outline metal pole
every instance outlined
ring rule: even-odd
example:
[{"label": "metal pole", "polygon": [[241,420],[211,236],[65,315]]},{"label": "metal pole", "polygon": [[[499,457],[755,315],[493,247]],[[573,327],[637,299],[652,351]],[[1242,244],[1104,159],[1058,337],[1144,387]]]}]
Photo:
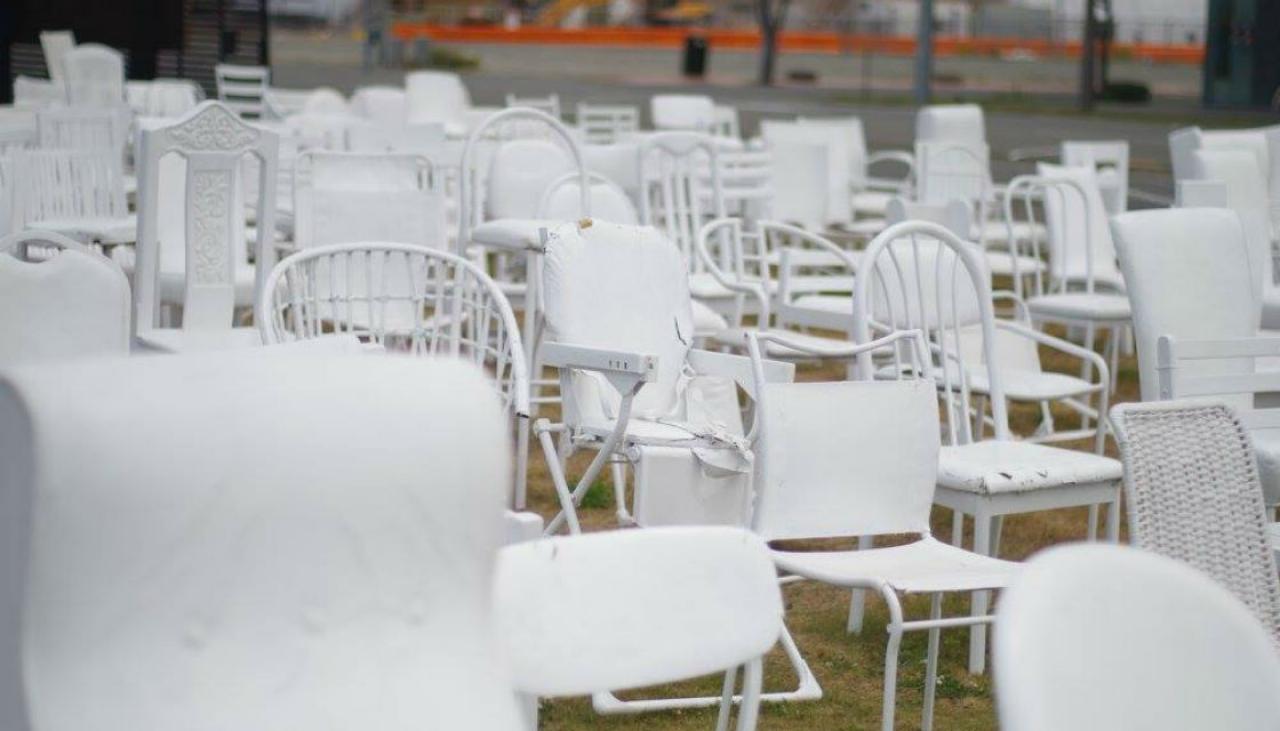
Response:
[{"label": "metal pole", "polygon": [[1084,33],[1082,44],[1082,61],[1080,99],[1081,110],[1092,111],[1094,104],[1095,72],[1094,68],[1097,39],[1097,27],[1095,15],[1096,0],[1087,0],[1085,4]]},{"label": "metal pole", "polygon": [[269,0],[259,0],[260,46],[259,44],[258,62],[260,66],[269,67],[270,63],[269,32],[270,30],[270,19],[268,5]]},{"label": "metal pole", "polygon": [[914,87],[914,97],[917,104],[928,104],[931,96],[931,82],[933,63],[933,0],[921,0],[919,12]]}]

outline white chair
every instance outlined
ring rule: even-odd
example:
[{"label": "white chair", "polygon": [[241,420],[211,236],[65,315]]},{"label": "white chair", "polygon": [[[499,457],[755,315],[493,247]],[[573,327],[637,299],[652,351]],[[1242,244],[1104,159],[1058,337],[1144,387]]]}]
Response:
[{"label": "white chair", "polygon": [[504,535],[502,485],[511,459],[503,447],[504,419],[484,375],[468,364],[289,352],[256,352],[125,359],[9,370],[0,386],[0,505],[0,530],[6,549],[0,567],[0,642],[7,650],[0,672],[0,725],[6,728],[188,729],[358,727],[367,724],[400,731],[434,725],[490,731],[517,731],[521,723],[492,623],[493,562]]},{"label": "white chair", "polygon": [[[846,132],[835,125],[818,125],[768,120],[761,123],[761,133],[766,145],[771,148],[779,144],[820,144],[825,148],[823,168],[827,175],[824,188],[807,193],[826,200],[821,230],[827,226],[849,228],[853,226],[853,210],[850,192],[852,181]],[[802,157],[792,157],[774,152],[774,171],[784,173],[788,167],[795,167],[801,164]],[[775,180],[775,187],[780,197],[784,195],[782,188],[784,181]],[[787,176],[786,183],[799,176],[799,172]]]},{"label": "white chair", "polygon": [[713,108],[711,133],[715,136],[733,141],[740,141],[741,137],[739,112],[735,106],[716,104]]},{"label": "white chair", "polygon": [[125,103],[125,76],[123,55],[114,49],[100,44],[89,43],[77,45],[63,54],[67,102],[74,106],[117,106]]},{"label": "white chair", "polygon": [[507,108],[518,107],[532,108],[543,112],[557,119],[561,119],[562,113],[560,98],[558,94],[552,93],[545,96],[522,96],[512,93],[508,93],[505,98],[505,104]]},{"label": "white chair", "polygon": [[1273,690],[1280,681],[1280,662],[1268,634],[1240,602],[1210,578],[1173,560],[1139,550],[1112,546],[1072,546],[1054,549],[1030,560],[1018,581],[1006,593],[996,617],[995,670],[1000,727],[1012,731],[1064,731],[1087,728],[1102,731],[1188,731],[1215,727],[1259,731],[1280,725],[1280,698]]},{"label": "white chair", "polygon": [[[543,363],[560,368],[563,426],[541,419],[535,425],[560,501],[561,513],[547,525],[550,533],[567,524],[571,533],[580,532],[575,507],[605,465],[618,457],[636,466],[633,500],[627,503],[621,464],[613,474],[618,521],[648,526],[678,524],[746,524],[750,495],[750,470],[743,448],[743,430],[735,385],[750,381],[744,357],[694,350],[691,302],[684,261],[678,249],[653,228],[622,226],[596,221],[589,226],[562,224],[549,230],[543,266],[543,284],[547,338],[542,347]],[[598,452],[571,492],[562,470],[560,457],[582,448]],[[770,376],[790,379],[793,367],[777,363]],[[551,438],[556,433],[563,435],[559,456]]]},{"label": "white chair", "polygon": [[[598,173],[590,172],[587,177],[589,197],[593,219],[622,225],[633,226],[639,225],[639,214],[630,198],[623,189],[610,179]],[[581,212],[582,201],[581,178],[577,172],[568,172],[549,183],[538,206],[536,218],[549,221],[575,221]]]},{"label": "white chair", "polygon": [[40,32],[39,38],[49,78],[55,82],[62,82],[65,78],[65,55],[76,46],[74,34],[71,30],[48,30]]},{"label": "white chair", "polygon": [[153,81],[127,82],[126,93],[129,106],[136,115],[144,117],[179,117],[187,113],[204,99],[204,93],[200,86],[193,81],[182,79],[158,79]]},{"label": "white chair", "polygon": [[447,357],[471,362],[492,376],[504,407],[516,426],[516,460],[511,503],[522,508],[525,502],[531,387],[518,322],[496,284],[475,265],[436,248],[394,242],[353,242],[309,247],[282,260],[269,275],[255,309],[255,321],[266,345],[353,335],[386,351],[425,357]]},{"label": "white chair", "polygon": [[1203,148],[1191,152],[1192,180],[1220,183],[1223,187],[1224,198],[1221,204],[1237,213],[1244,230],[1249,254],[1249,265],[1256,282],[1254,288],[1261,314],[1260,325],[1274,330],[1280,323],[1280,290],[1275,283],[1273,265],[1273,243],[1276,239],[1269,217],[1266,180],[1257,165],[1255,156],[1246,150]]},{"label": "white chair", "polygon": [[344,115],[350,113],[350,107],[347,99],[338,90],[328,87],[322,87],[313,90],[308,93],[299,112],[305,114],[327,114]]},{"label": "white chair", "polygon": [[775,135],[768,141],[768,153],[770,160],[766,217],[793,224],[807,231],[824,232],[831,222],[828,213],[831,176],[828,171],[830,148],[821,142],[796,139],[784,139],[784,135]]},{"label": "white chair", "polygon": [[392,129],[404,126],[407,122],[408,95],[403,88],[380,86],[367,86],[357,88],[351,99],[350,105],[352,113],[369,120],[381,126]]},{"label": "white chair", "polygon": [[[554,538],[504,548],[499,557],[495,587],[497,633],[505,642],[516,689],[535,696],[592,695],[597,712],[619,712],[624,707],[609,691],[655,685],[727,670],[717,729],[727,729],[733,700],[741,703],[736,729],[748,731],[755,728],[762,686],[762,655],[776,643],[782,631],[783,606],[769,550],[762,540],[740,529],[707,527],[651,529]],[[742,694],[733,697],[737,666],[746,666]],[[627,712],[643,711],[645,701],[633,701]],[[651,702],[669,709],[669,703]]]},{"label": "white chair", "polygon": [[650,114],[653,128],[660,131],[684,131],[711,134],[715,126],[715,102],[709,97],[704,95],[684,94],[660,94],[652,97],[650,103]]},{"label": "white chair", "polygon": [[1266,182],[1267,197],[1270,202],[1270,214],[1273,230],[1280,231],[1280,124],[1267,127],[1243,129],[1205,130],[1195,127],[1183,128],[1170,133],[1169,140],[1175,183],[1191,178],[1193,170],[1191,152],[1197,149],[1239,149],[1248,151],[1255,155]]},{"label": "white chair", "polygon": [[1069,140],[1061,143],[1060,160],[1064,166],[1073,167],[1086,166],[1095,168],[1098,183],[1108,214],[1115,215],[1125,212],[1128,208],[1130,146],[1128,141],[1089,141]]},{"label": "white chair", "polygon": [[[1204,572],[1236,595],[1269,631],[1275,644],[1280,647],[1280,580],[1273,551],[1276,525],[1269,520],[1250,431],[1224,402],[1212,402],[1199,394],[1197,399],[1117,405],[1111,412],[1125,466],[1125,489],[1132,545],[1171,557]],[[1253,410],[1247,414],[1256,422],[1260,415]]]},{"label": "white chair", "polygon": [[33,231],[0,238],[0,365],[55,361],[72,358],[107,355],[126,355],[129,349],[130,288],[124,274],[115,263],[99,254],[56,233]]},{"label": "white chair", "polygon": [[69,149],[34,149],[14,151],[10,156],[11,173],[15,184],[8,189],[11,233],[31,228],[58,232],[86,243],[105,240],[115,244],[132,238],[134,223],[128,212],[119,160],[107,150]]},{"label": "white chair", "polygon": [[[930,505],[938,472],[940,428],[935,388],[922,352],[926,347],[919,331],[900,331],[883,340],[845,346],[851,358],[884,348],[915,363],[923,377],[887,382],[786,383],[766,378],[757,335],[748,338],[755,378],[755,422],[752,429],[755,464],[755,499],[752,528],[767,541],[861,536],[861,550],[773,551],[780,573],[848,589],[876,591],[887,603],[889,615],[881,728],[892,731],[894,724],[899,647],[904,631],[929,631],[922,726],[926,731],[932,727],[940,632],[943,627],[983,625],[992,619],[983,612],[969,618],[941,618],[943,593],[1002,588],[1016,575],[1017,565],[940,543],[930,535]],[[928,620],[906,620],[900,594],[930,593],[932,601]],[[915,540],[890,547],[871,548],[870,536],[911,535]]]},{"label": "white chair", "polygon": [[[256,227],[259,232],[275,230],[278,135],[245,122],[220,102],[206,101],[187,116],[170,125],[140,132],[137,263],[134,282],[135,324],[139,341],[149,347],[169,351],[219,349],[260,344],[256,329],[233,327],[235,306],[247,299],[251,307],[276,257],[272,236],[258,235],[254,249],[255,266],[250,277],[245,277],[245,212],[239,171],[248,157],[257,161]],[[167,234],[162,242],[161,196],[180,196],[186,214],[182,242]],[[166,289],[181,291],[181,326],[177,328],[161,322],[161,302]],[[185,179],[169,190],[161,171],[185,163]]]},{"label": "white chair", "polygon": [[948,142],[971,145],[985,145],[987,141],[984,113],[981,107],[975,104],[939,104],[921,107],[916,113],[914,138],[918,142]]},{"label": "white chair", "polygon": [[[890,150],[869,152],[862,121],[857,117],[797,117],[799,124],[819,126],[831,126],[843,131],[845,138],[845,147],[849,157],[850,181],[852,189],[852,204],[855,215],[873,220],[885,215],[887,205],[891,198],[905,193],[914,175],[915,158],[910,152]],[[873,166],[891,164],[905,168],[905,174],[895,178],[876,177],[871,174]]]},{"label": "white chair", "polygon": [[626,140],[640,130],[640,113],[638,107],[628,105],[596,104],[583,102],[576,105],[575,120],[576,125],[582,132],[585,141],[588,145],[605,144],[613,144]]},{"label": "white chair", "polygon": [[51,107],[37,110],[36,119],[39,145],[44,148],[81,149],[108,151],[123,165],[125,149],[130,130],[129,110],[122,105],[90,107]]},{"label": "white chair", "polygon": [[[953,544],[961,545],[964,515],[974,516],[974,551],[986,555],[998,555],[1002,516],[1078,506],[1089,506],[1088,536],[1095,537],[1099,506],[1108,505],[1106,536],[1111,541],[1118,539],[1121,464],[1105,456],[1013,439],[1009,427],[1004,369],[988,366],[1000,362],[998,330],[1067,350],[1067,345],[1018,323],[994,318],[990,284],[977,248],[937,223],[910,221],[892,226],[874,239],[859,260],[854,298],[854,343],[867,343],[876,335],[916,329],[926,336],[933,357],[945,432],[934,502],[953,511]],[[981,672],[985,663],[985,627],[977,626],[970,630],[970,671]],[[866,353],[858,358],[860,376],[903,377],[895,362],[878,367]],[[986,614],[987,594],[979,593],[974,596],[974,615]],[[1105,362],[1091,359],[1102,385],[1108,382]],[[861,626],[861,606],[856,600],[850,620],[852,630]],[[1106,414],[1106,388],[1099,393],[1098,419]],[[983,424],[991,424],[992,438],[982,439]],[[1083,349],[1075,349],[1081,358],[1091,355]],[[975,361],[988,367],[974,368]]]},{"label": "white chair", "polygon": [[301,249],[332,244],[372,241],[411,244],[442,250],[447,247],[444,195],[435,183],[431,164],[424,156],[407,154],[377,154],[309,151],[299,155],[294,172],[294,244]]},{"label": "white chair", "polygon": [[267,96],[270,83],[270,69],[266,67],[228,64],[217,64],[214,69],[217,95],[218,100],[242,118],[255,119],[264,119],[268,118]]},{"label": "white chair", "polygon": [[458,75],[450,72],[418,71],[405,75],[406,107],[406,123],[443,123],[451,136],[460,137],[466,134],[468,130],[466,115],[471,106],[470,96]]},{"label": "white chair", "polygon": [[15,110],[29,110],[67,104],[65,81],[60,82],[23,76],[16,76],[13,81],[13,97]]}]

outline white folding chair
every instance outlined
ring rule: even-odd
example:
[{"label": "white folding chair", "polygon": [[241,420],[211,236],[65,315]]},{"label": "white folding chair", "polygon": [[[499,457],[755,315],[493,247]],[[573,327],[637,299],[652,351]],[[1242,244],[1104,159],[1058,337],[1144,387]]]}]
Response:
[{"label": "white folding chair", "polygon": [[[166,352],[255,346],[261,343],[256,328],[234,327],[234,313],[237,303],[252,305],[276,259],[272,234],[276,211],[278,135],[245,122],[221,102],[205,101],[187,116],[170,125],[147,129],[140,132],[137,263],[134,282],[135,326],[140,343]],[[256,239],[253,270],[247,269],[245,254],[245,210],[239,170],[249,157],[257,161]],[[186,215],[182,241],[166,234],[162,243],[162,196],[180,195]],[[162,297],[181,292],[181,327],[173,327],[160,321]],[[185,177],[171,189],[163,181],[178,177],[173,166],[185,164]]]},{"label": "white folding chair", "polygon": [[114,107],[125,103],[125,76],[123,55],[111,47],[93,43],[76,45],[63,54],[67,102],[74,106],[103,106]]},{"label": "white folding chair", "polygon": [[1240,601],[1210,578],[1173,560],[1147,552],[1115,546],[1071,546],[1051,550],[1029,561],[1018,581],[1006,592],[997,616],[994,664],[1000,727],[1012,731],[1066,731],[1086,728],[1101,731],[1189,731],[1208,728],[1260,731],[1280,725],[1280,697],[1274,690],[1280,682],[1280,665],[1272,639]]},{"label": "white folding chair", "polygon": [[[772,552],[781,573],[838,587],[877,591],[887,604],[889,615],[881,728],[891,731],[894,725],[899,645],[904,631],[929,631],[922,726],[927,731],[932,725],[940,630],[946,627],[984,625],[992,619],[983,612],[971,617],[941,618],[942,593],[1004,587],[1015,574],[1017,565],[939,542],[930,535],[930,506],[937,478],[940,430],[935,385],[929,375],[925,341],[919,331],[898,331],[884,339],[845,345],[846,357],[862,357],[878,350],[891,350],[894,360],[915,364],[910,370],[924,377],[892,381],[777,383],[765,377],[761,343],[777,335],[747,336],[755,375],[755,422],[752,428],[755,472],[754,530],[769,541],[860,536],[860,550]],[[906,620],[899,594],[930,593],[933,606],[928,620]],[[914,541],[890,547],[871,548],[870,536],[915,535]],[[803,680],[812,678],[802,660],[796,669]]]},{"label": "white folding chair", "polygon": [[[1002,516],[1078,506],[1089,506],[1088,536],[1095,537],[1099,507],[1108,506],[1106,536],[1111,541],[1118,539],[1121,464],[1105,456],[1013,439],[1008,422],[1008,388],[1000,357],[997,331],[1070,351],[1072,346],[1016,322],[994,318],[990,283],[978,248],[937,223],[910,221],[892,226],[874,239],[859,261],[854,299],[854,343],[867,343],[876,335],[918,329],[928,339],[945,427],[934,502],[953,511],[952,542],[961,545],[964,515],[974,516],[974,551],[986,555],[998,555]],[[897,363],[875,364],[868,353],[859,356],[858,371],[862,377],[898,378],[903,375]],[[985,626],[978,625],[970,630],[970,671],[981,672],[985,664]],[[1109,383],[1105,361],[1082,347],[1073,350],[1097,370],[1099,385]],[[980,592],[974,596],[974,615],[986,614],[987,594]],[[1105,417],[1107,404],[1105,386],[1093,415],[1100,420]],[[861,605],[856,600],[849,623],[852,630],[861,626]],[[991,438],[983,438],[986,423],[992,426]],[[1095,445],[1102,441],[1104,430],[1098,428]]]},{"label": "white folding chair", "polygon": [[468,364],[361,356],[262,351],[114,360],[8,370],[0,384],[0,531],[5,547],[0,563],[0,726],[7,728],[189,729],[359,727],[367,724],[400,731],[427,726],[509,731],[522,727],[491,619],[494,559],[503,538],[502,489],[509,465],[503,416],[484,374]]},{"label": "white folding chair", "polygon": [[[609,692],[682,680],[727,670],[717,729],[727,729],[733,701],[739,702],[738,731],[755,729],[761,695],[763,656],[782,634],[783,608],[773,565],[765,542],[741,529],[722,527],[687,527],[613,532],[556,538],[510,546],[500,553],[496,582],[496,614],[500,637],[505,641],[517,690],[535,696],[591,695],[598,713],[646,711],[646,701],[620,702]],[[737,667],[745,666],[742,694],[734,697]],[[671,708],[670,702],[648,701],[653,706]]]},{"label": "white folding chair", "polygon": [[217,64],[214,69],[217,95],[218,100],[242,118],[257,119],[264,119],[268,117],[267,97],[270,83],[270,69],[266,67],[228,64]]},{"label": "white folding chair", "polygon": [[127,355],[129,348],[130,318],[130,289],[125,275],[115,263],[90,249],[56,233],[31,231],[0,238],[0,364],[5,366],[101,355]]}]

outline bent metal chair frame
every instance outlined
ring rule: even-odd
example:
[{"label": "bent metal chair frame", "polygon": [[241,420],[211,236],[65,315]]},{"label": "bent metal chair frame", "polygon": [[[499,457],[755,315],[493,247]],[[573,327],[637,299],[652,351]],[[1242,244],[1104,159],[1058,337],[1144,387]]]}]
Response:
[{"label": "bent metal chair frame", "polygon": [[254,313],[266,345],[348,334],[391,351],[426,357],[449,357],[470,361],[485,369],[494,380],[503,404],[516,420],[517,458],[513,500],[523,503],[526,485],[530,386],[518,323],[504,295],[493,281],[475,265],[452,254],[418,245],[375,242],[319,246],[300,251],[280,262],[268,277]]}]

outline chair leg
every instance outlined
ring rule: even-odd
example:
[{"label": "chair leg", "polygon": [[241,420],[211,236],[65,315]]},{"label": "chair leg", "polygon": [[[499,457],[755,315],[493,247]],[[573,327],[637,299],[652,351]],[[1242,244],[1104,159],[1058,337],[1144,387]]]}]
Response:
[{"label": "chair leg", "polygon": [[1003,527],[1005,516],[1000,515],[993,517],[993,527],[991,535],[991,546],[990,555],[994,557],[998,557],[1000,549]]},{"label": "chair leg", "polygon": [[[850,609],[847,624],[847,634],[861,634],[865,611],[866,590],[854,587],[851,591]],[[858,540],[858,550],[867,550],[873,546],[873,539],[869,536],[860,536]]]},{"label": "chair leg", "polygon": [[[933,724],[933,715],[936,695],[938,655],[940,640],[940,628],[934,627],[928,630],[928,643],[924,697],[922,713],[922,731],[931,731]],[[933,593],[932,599],[930,619],[935,621],[941,618],[942,593]]]},{"label": "chair leg", "polygon": [[627,475],[626,464],[615,460],[611,465],[611,481],[613,485],[615,501],[619,522],[623,523],[628,516],[630,515],[626,508],[626,491],[625,493]]},{"label": "chair leg", "polygon": [[1097,538],[1097,528],[1099,516],[1099,504],[1093,504],[1088,507],[1087,541],[1094,542]]},{"label": "chair leg", "polygon": [[545,535],[552,535],[557,531],[562,523],[567,522],[570,535],[581,532],[572,494],[571,494],[565,478],[560,457],[557,453],[549,431],[544,428],[540,420],[537,435],[542,448],[545,460],[559,501],[561,512],[548,525],[545,530]]},{"label": "chair leg", "polygon": [[[969,628],[970,647],[968,668],[971,674],[981,674],[985,671],[986,649],[986,624],[975,624]],[[992,523],[991,516],[984,510],[979,510],[974,519],[974,552],[980,555],[991,555],[991,535]],[[988,591],[974,591],[971,598],[971,615],[975,617],[987,615],[990,596]]]},{"label": "chair leg", "polygon": [[755,658],[745,666],[744,673],[742,699],[739,709],[739,713],[737,731],[754,731],[758,723],[759,707],[762,695],[763,675],[763,658]]},{"label": "chair leg", "polygon": [[517,416],[517,458],[513,502],[513,508],[518,511],[525,509],[527,502],[527,480],[529,453],[529,418]]},{"label": "chair leg", "polygon": [[736,666],[726,671],[723,682],[720,706],[716,726],[716,731],[728,731],[730,718],[733,704],[738,669]]},{"label": "chair leg", "polygon": [[899,650],[903,633],[901,607],[896,597],[889,591],[884,591],[885,599],[890,605],[890,618],[885,659],[885,673],[882,709],[882,731],[893,731],[894,727],[896,704],[896,692]]},{"label": "chair leg", "polygon": [[1109,503],[1107,517],[1106,538],[1108,542],[1114,543],[1118,543],[1119,539],[1121,515],[1121,495],[1118,487],[1116,490],[1116,497]]},{"label": "chair leg", "polygon": [[963,548],[963,539],[964,513],[958,510],[953,509],[952,513],[952,536],[951,541],[952,545],[959,548]]}]

